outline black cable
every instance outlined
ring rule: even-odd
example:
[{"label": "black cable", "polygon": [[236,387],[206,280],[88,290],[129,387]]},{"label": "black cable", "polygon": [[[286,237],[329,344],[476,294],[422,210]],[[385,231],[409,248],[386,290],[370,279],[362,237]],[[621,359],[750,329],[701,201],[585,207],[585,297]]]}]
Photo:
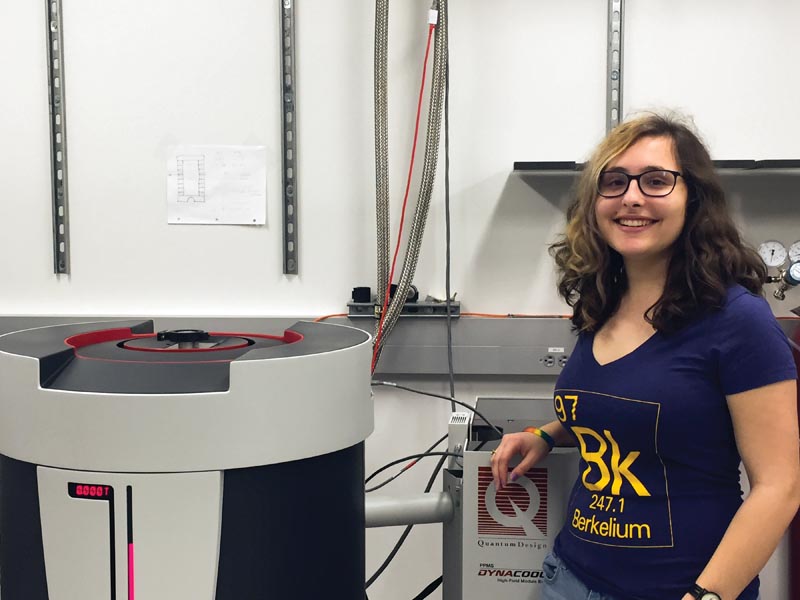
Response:
[{"label": "black cable", "polygon": [[[401,535],[394,547],[384,562],[369,579],[365,585],[365,589],[371,586],[374,581],[383,573],[397,554],[413,528],[413,525],[408,525]],[[439,472],[445,461],[448,456],[459,456],[452,453],[446,452],[445,453],[431,453],[428,455],[435,455],[440,454],[441,457],[428,482],[424,491],[428,493],[432,487]],[[406,459],[400,459],[401,461]]]},{"label": "black cable", "polygon": [[[446,312],[448,368],[450,394],[449,398],[386,382],[373,382],[373,385],[387,385],[415,393],[450,400],[453,413],[457,404],[466,407],[480,417],[502,437],[502,432],[471,406],[455,400],[455,384],[452,337],[451,290],[450,282],[451,264],[451,243],[449,164],[449,44],[446,37],[444,41],[445,61],[444,133],[445,139],[445,184],[446,260]],[[413,525],[408,525],[385,561],[366,583],[365,590],[383,573],[394,558],[412,530]],[[445,436],[421,456],[442,455],[425,488],[425,493],[429,492],[445,461],[448,456],[459,456],[449,452],[435,453],[429,451],[448,436]],[[429,585],[413,600],[422,600],[431,594],[443,582],[441,576]],[[439,8],[447,20],[447,0],[439,0]],[[404,472],[406,468],[388,480],[367,491],[373,491],[387,484]],[[377,474],[387,466],[372,474],[365,483]],[[443,29],[445,36],[449,27],[448,22]],[[408,459],[400,459],[401,462]]]},{"label": "black cable", "polygon": [[426,396],[434,397],[452,402],[466,408],[479,417],[501,437],[503,436],[503,432],[498,427],[493,424],[475,408],[463,402],[454,399],[454,398],[442,395],[415,389],[392,382],[385,381],[373,380],[370,385],[377,386],[385,386],[399,389]]},{"label": "black cable", "polygon": [[[440,576],[439,578],[427,586],[414,600],[421,600],[425,598],[436,589],[443,580],[443,576]],[[425,488],[425,492],[428,493],[432,487],[434,482],[446,459],[446,456],[442,456],[432,474]],[[404,541],[404,537],[402,541],[398,541],[393,552],[395,555]],[[413,526],[408,526],[407,530],[408,534]]]},{"label": "black cable", "polygon": [[[439,472],[441,469],[448,455],[442,455],[429,480],[424,491],[426,493],[430,492],[431,489]],[[456,455],[457,458],[460,455]]]},{"label": "black cable", "polygon": [[365,585],[365,589],[368,589],[386,569],[394,558],[402,545],[410,533],[414,525],[408,525],[401,535],[398,541],[385,561],[367,581]]},{"label": "black cable", "polygon": [[[405,467],[393,476],[372,488],[365,489],[365,493],[373,492],[383,487],[394,480],[405,472],[413,466],[413,464]],[[426,450],[423,454],[427,454],[430,452],[443,441],[447,439],[448,434],[446,434],[440,438]],[[373,477],[371,476],[366,481],[365,479],[365,484]]]},{"label": "black cable", "polygon": [[393,476],[377,485],[371,488],[366,488],[364,493],[370,493],[378,490],[387,485],[393,481],[405,472],[410,467],[406,467]]},{"label": "black cable", "polygon": [[[435,451],[433,452],[419,453],[397,459],[379,468],[370,475],[365,481],[365,484],[382,472],[395,465],[408,461],[432,456],[449,457],[447,456],[457,457],[461,457],[461,455],[455,453],[443,451],[441,452]],[[427,488],[426,492],[430,490]]]},{"label": "black cable", "polygon": [[443,576],[439,576],[437,579],[432,582],[417,595],[413,600],[422,600],[426,598],[442,584],[443,580]]},{"label": "black cable", "polygon": [[[449,37],[447,37],[444,44],[445,58],[444,130],[445,171],[444,176],[445,202],[446,247],[446,275],[445,279],[446,293],[446,311],[448,370],[451,398],[455,397],[455,387],[452,334],[451,295],[451,231],[450,208],[450,181],[449,176],[450,172],[449,153]],[[449,17],[445,15],[448,20],[444,35],[449,36]],[[455,413],[455,403],[451,402],[451,411]]]}]

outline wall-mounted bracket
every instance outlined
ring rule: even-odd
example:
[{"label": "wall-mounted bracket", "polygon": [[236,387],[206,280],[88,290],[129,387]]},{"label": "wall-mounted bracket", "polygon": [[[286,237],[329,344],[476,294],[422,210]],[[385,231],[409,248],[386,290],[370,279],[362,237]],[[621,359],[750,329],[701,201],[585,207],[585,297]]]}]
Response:
[{"label": "wall-mounted bracket", "polygon": [[622,84],[623,68],[623,35],[624,13],[624,0],[609,0],[608,31],[607,83],[607,133],[618,125],[622,116],[622,96],[623,88]]},{"label": "wall-mounted bracket", "polygon": [[283,252],[284,274],[298,274],[297,210],[296,127],[295,51],[294,16],[295,0],[281,0],[281,82],[282,104],[282,145],[283,149],[282,160],[283,170],[282,174],[283,216]]},{"label": "wall-mounted bracket", "polygon": [[67,162],[65,94],[62,24],[62,13],[61,0],[45,0],[47,36],[49,105],[51,146],[51,163],[54,245],[54,270],[56,274],[69,274],[70,255],[69,250]]},{"label": "wall-mounted bracket", "polygon": [[[406,302],[401,310],[400,318],[411,317],[427,318],[432,317],[447,317],[447,303],[443,302],[419,301],[413,302]],[[382,306],[379,304],[371,302],[348,302],[348,317],[355,318],[368,317],[374,319],[380,319]],[[454,318],[460,318],[460,301],[452,301],[450,304],[450,316]]]}]

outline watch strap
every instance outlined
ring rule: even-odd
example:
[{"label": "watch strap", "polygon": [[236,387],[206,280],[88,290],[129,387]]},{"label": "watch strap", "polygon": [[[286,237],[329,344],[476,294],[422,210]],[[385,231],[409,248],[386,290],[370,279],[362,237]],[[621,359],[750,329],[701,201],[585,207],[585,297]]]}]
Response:
[{"label": "watch strap", "polygon": [[696,600],[721,600],[720,596],[714,592],[712,592],[702,587],[696,583],[693,583],[688,593]]}]

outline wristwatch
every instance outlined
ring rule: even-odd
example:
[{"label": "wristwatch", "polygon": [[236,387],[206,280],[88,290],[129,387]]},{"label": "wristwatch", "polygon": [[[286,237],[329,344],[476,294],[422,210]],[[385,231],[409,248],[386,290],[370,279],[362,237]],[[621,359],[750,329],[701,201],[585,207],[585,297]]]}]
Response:
[{"label": "wristwatch", "polygon": [[707,590],[695,583],[693,584],[688,593],[696,600],[721,600],[721,597],[717,593]]}]

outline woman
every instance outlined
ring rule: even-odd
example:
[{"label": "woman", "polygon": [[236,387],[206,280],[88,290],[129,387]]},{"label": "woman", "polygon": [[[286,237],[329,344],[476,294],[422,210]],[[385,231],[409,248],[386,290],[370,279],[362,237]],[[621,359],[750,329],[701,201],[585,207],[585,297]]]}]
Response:
[{"label": "woman", "polygon": [[[538,430],[505,435],[491,460],[495,485],[501,490],[543,458],[554,444],[580,448],[580,473],[569,499],[567,520],[544,564],[543,599],[576,600],[603,598],[617,600],[755,600],[758,596],[758,573],[769,558],[800,504],[800,469],[796,399],[796,370],[788,343],[761,294],[767,271],[755,252],[744,246],[727,210],[724,194],[707,150],[688,125],[673,117],[647,114],[619,126],[599,145],[580,178],[564,237],[550,248],[560,272],[559,292],[574,309],[572,320],[580,338],[557,383],[553,401],[557,419]],[[748,475],[752,491],[742,503],[739,481],[740,459]],[[521,454],[520,464],[509,472],[509,461]]]}]

